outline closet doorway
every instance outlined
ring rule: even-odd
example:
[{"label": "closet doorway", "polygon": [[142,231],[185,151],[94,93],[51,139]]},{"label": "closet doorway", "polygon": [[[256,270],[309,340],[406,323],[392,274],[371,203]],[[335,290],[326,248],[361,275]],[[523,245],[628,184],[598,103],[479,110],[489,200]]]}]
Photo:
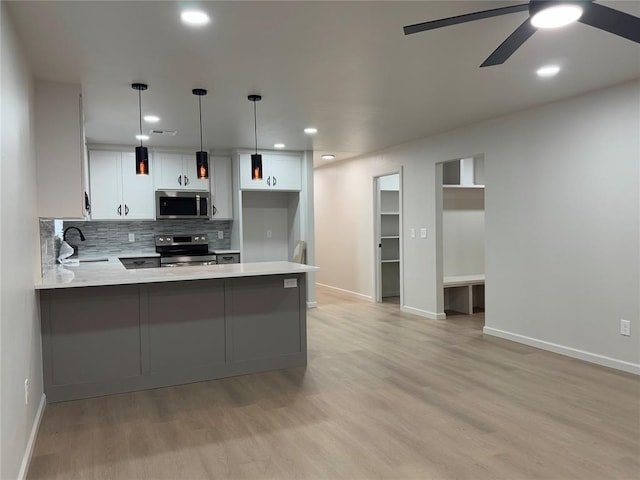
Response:
[{"label": "closet doorway", "polygon": [[375,301],[402,305],[402,177],[401,171],[374,178],[374,227],[375,273],[374,277],[375,287]]}]

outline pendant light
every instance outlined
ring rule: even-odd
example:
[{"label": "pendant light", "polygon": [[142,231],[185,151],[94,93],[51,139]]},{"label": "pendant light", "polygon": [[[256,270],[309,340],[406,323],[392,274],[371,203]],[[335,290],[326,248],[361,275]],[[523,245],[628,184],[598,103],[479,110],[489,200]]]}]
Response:
[{"label": "pendant light", "polygon": [[142,141],[143,136],[142,131],[141,95],[141,91],[145,90],[149,87],[145,84],[139,83],[133,83],[132,88],[138,91],[139,99],[139,120],[140,130],[139,137],[141,145],[135,148],[136,164],[136,175],[148,175],[149,173],[148,148],[143,146]]},{"label": "pendant light", "polygon": [[258,154],[257,145],[257,125],[256,106],[256,102],[261,100],[263,98],[259,95],[249,95],[247,100],[254,102],[254,124],[255,146],[255,154],[251,154],[251,165],[252,171],[251,176],[252,180],[262,180],[263,174],[262,155]]},{"label": "pendant light", "polygon": [[198,179],[208,179],[209,174],[208,173],[209,168],[208,161],[208,153],[205,151],[203,151],[202,130],[202,124],[201,101],[202,96],[207,95],[207,90],[203,89],[193,89],[192,92],[193,94],[198,96],[199,109],[200,131],[200,151],[196,152],[196,164],[197,170],[196,174]]}]

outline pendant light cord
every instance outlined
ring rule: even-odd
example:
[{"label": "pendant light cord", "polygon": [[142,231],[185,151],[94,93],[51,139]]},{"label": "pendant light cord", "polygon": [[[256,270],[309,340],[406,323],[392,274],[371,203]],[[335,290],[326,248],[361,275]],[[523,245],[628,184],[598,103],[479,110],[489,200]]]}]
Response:
[{"label": "pendant light cord", "polygon": [[258,153],[257,150],[257,121],[256,106],[256,102],[255,100],[253,101],[254,105],[254,126],[255,146],[255,150],[256,154]]},{"label": "pendant light cord", "polygon": [[202,137],[203,139],[202,130],[202,121],[201,102],[201,97],[199,94],[198,98],[199,102],[199,106],[200,126],[200,135],[201,151],[203,151],[203,142]]},{"label": "pendant light cord", "polygon": [[138,90],[139,94],[139,112],[140,138],[140,145],[142,148],[142,124],[141,105],[141,90]]}]

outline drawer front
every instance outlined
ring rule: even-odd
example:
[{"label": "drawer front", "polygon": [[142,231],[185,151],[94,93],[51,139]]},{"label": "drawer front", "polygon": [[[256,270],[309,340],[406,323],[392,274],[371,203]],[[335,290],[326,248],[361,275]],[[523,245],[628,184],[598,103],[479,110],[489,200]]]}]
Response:
[{"label": "drawer front", "polygon": [[217,264],[221,264],[240,263],[240,255],[236,253],[237,254],[217,254],[216,257],[217,260]]},{"label": "drawer front", "polygon": [[136,257],[134,258],[121,258],[120,260],[123,265],[128,269],[149,268],[160,268],[160,257]]}]

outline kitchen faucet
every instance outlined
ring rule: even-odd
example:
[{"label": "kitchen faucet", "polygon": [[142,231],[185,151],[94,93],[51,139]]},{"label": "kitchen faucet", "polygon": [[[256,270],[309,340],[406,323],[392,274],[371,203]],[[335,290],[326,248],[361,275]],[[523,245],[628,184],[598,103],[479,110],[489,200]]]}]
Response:
[{"label": "kitchen faucet", "polygon": [[71,227],[66,228],[63,233],[63,241],[66,241],[66,235],[69,230],[73,229],[77,231],[79,233],[81,241],[85,241],[86,239],[82,232],[79,228],[74,226],[69,226]]},{"label": "kitchen faucet", "polygon": [[[73,226],[69,226],[71,227],[66,228],[63,233],[63,242],[66,242],[66,236],[68,231],[73,229],[74,230],[78,232],[80,236],[80,240],[84,242],[86,239],[84,235],[81,230],[77,227]],[[73,254],[69,257],[67,258],[73,259],[77,259],[78,255],[78,247],[79,246],[70,244],[66,243],[73,249]]]}]

